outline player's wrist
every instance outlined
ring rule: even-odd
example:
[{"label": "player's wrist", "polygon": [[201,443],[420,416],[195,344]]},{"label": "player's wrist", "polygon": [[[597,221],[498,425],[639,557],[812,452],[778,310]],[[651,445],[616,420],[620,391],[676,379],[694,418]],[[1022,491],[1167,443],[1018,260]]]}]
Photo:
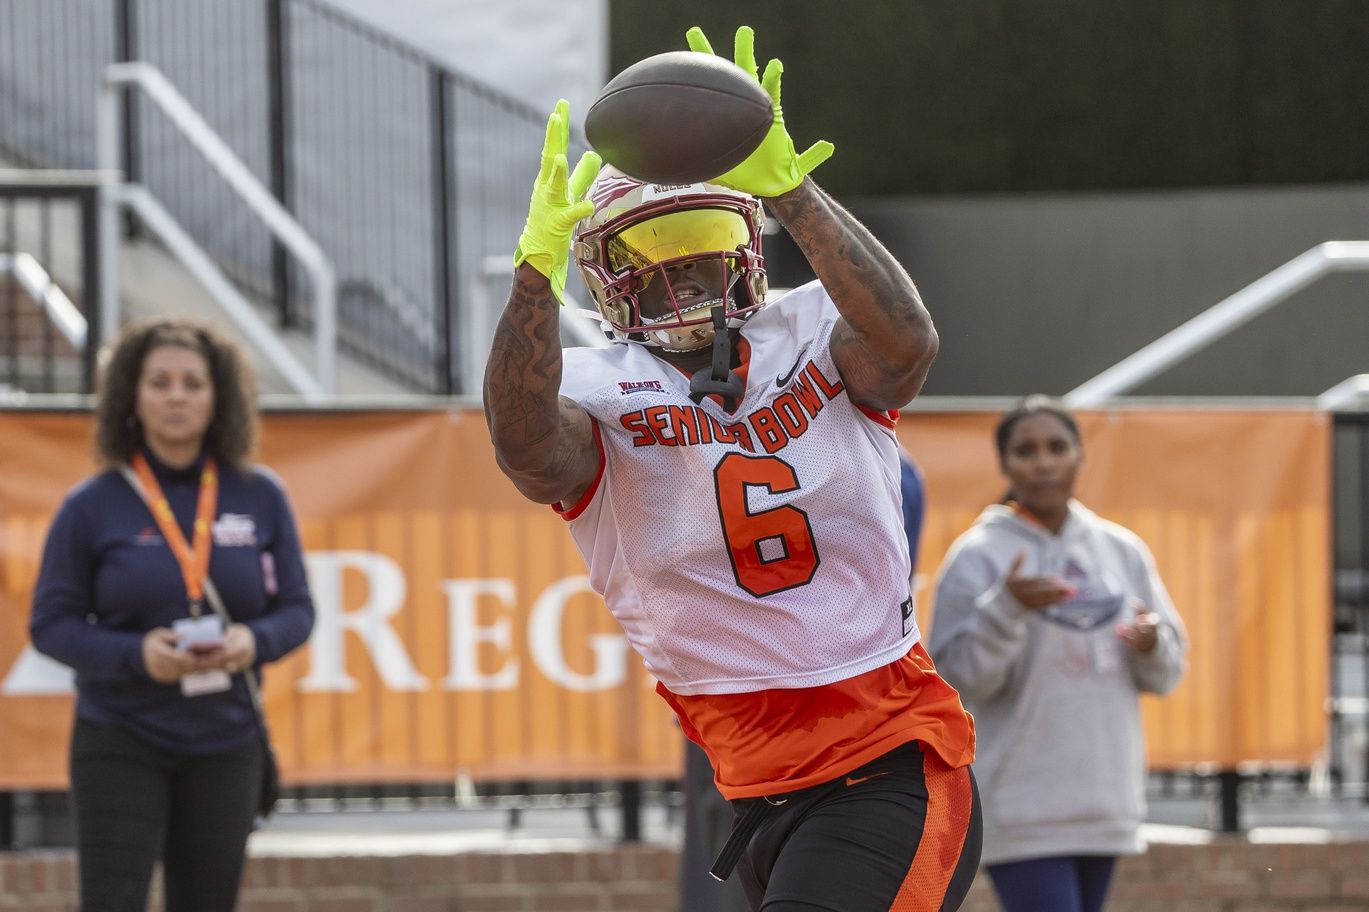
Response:
[{"label": "player's wrist", "polygon": [[780,202],[797,199],[811,190],[807,175],[799,175],[793,185],[769,194],[755,194],[764,199]]},{"label": "player's wrist", "polygon": [[552,263],[544,258],[531,256],[516,265],[514,279],[517,291],[528,298],[537,299],[552,297],[559,303],[564,303],[564,291],[566,279],[568,275],[568,263],[562,265],[559,274]]},{"label": "player's wrist", "polygon": [[557,259],[554,254],[542,247],[520,242],[514,252],[514,267],[530,266],[545,277],[550,277],[555,268]]},{"label": "player's wrist", "polygon": [[795,169],[787,168],[782,165],[775,165],[765,169],[753,169],[745,175],[725,175],[717,179],[716,183],[746,194],[764,199],[775,199],[790,193],[802,186],[805,176]]}]

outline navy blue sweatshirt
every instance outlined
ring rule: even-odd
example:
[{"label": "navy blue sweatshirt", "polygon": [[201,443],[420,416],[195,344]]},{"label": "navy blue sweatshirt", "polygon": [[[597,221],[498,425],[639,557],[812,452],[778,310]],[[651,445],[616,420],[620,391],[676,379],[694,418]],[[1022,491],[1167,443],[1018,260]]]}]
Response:
[{"label": "navy blue sweatshirt", "polygon": [[[29,634],[37,650],[76,670],[77,716],[92,723],[122,727],[158,748],[199,755],[231,750],[256,736],[255,717],[243,674],[234,675],[230,691],[193,697],[183,697],[179,684],[160,684],[149,678],[141,657],[143,634],[188,616],[188,599],[180,567],[145,503],[116,469],[83,480],[65,499],[49,530],[34,598]],[[313,612],[296,525],[282,486],[273,474],[256,467],[239,470],[222,466],[209,572],[233,620],[250,626],[256,638],[257,670],[305,643],[313,625]],[[188,542],[191,538],[202,460],[186,470],[173,470],[144,452]]]}]

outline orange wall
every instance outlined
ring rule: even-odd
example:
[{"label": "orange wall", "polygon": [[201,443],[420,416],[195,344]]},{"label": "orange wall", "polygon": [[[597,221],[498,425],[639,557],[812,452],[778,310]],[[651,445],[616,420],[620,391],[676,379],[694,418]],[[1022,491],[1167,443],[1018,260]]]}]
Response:
[{"label": "orange wall", "polygon": [[[583,566],[561,521],[549,509],[524,502],[496,469],[481,413],[467,412],[283,413],[266,416],[261,460],[283,476],[298,514],[320,618],[310,645],[268,671],[267,696],[275,740],[289,782],[444,780],[461,771],[478,778],[668,776],[678,773],[681,736],[597,596],[587,590]],[[1087,450],[1079,497],[1100,513],[1131,527],[1148,541],[1193,640],[1191,672],[1175,694],[1146,705],[1152,762],[1164,766],[1257,759],[1309,763],[1324,741],[1329,645],[1329,423],[1322,415],[1284,412],[1125,411],[1081,415]],[[62,787],[72,702],[60,676],[36,666],[26,635],[28,607],[47,522],[68,488],[91,470],[87,415],[0,411],[0,620],[0,787]],[[926,471],[929,501],[920,566],[921,621],[928,624],[931,576],[950,543],[1001,490],[990,441],[991,414],[912,414],[900,421],[899,435]]]}]

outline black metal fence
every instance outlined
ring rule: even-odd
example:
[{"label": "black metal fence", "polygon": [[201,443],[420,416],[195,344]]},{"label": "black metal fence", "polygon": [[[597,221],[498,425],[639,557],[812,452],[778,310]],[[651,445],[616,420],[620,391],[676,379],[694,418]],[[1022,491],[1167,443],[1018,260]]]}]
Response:
[{"label": "black metal fence", "polygon": [[[492,812],[503,817],[503,827],[510,833],[520,830],[531,812],[560,811],[578,812],[566,824],[599,838],[613,835],[625,842],[642,841],[644,814],[653,807],[663,810],[667,825],[675,825],[685,800],[679,780],[649,780],[575,781],[561,780],[480,782],[459,793],[450,784],[406,783],[286,787],[275,812],[282,818],[304,814],[403,812],[407,811],[468,812],[466,819],[451,817],[452,826],[490,826]],[[75,837],[69,791],[0,791],[0,852],[73,846]]]},{"label": "black metal fence", "polygon": [[[333,262],[339,281],[339,342],[342,348],[421,392],[462,393],[461,328],[485,257],[510,254],[526,209],[546,116],[314,0],[6,0],[0,4],[0,155],[30,166],[91,168],[95,159],[95,101],[101,73],[111,63],[140,59],[158,67],[307,230]],[[281,326],[307,326],[311,320],[302,279],[292,276],[283,252],[241,202],[156,109],[133,92],[124,99],[128,126],[123,157],[129,179],[146,185],[247,294],[271,305]]]},{"label": "black metal fence", "polygon": [[1331,731],[1329,765],[1333,786],[1339,791],[1345,782],[1359,787],[1362,800],[1369,804],[1369,413],[1337,415],[1333,440],[1334,592]]},{"label": "black metal fence", "polygon": [[[45,393],[82,393],[93,389],[94,349],[86,340],[99,338],[98,308],[94,307],[94,292],[99,283],[97,191],[93,181],[51,175],[45,179],[9,182],[0,176],[0,390]],[[71,330],[79,320],[86,324],[83,339],[59,331],[64,313],[72,314]],[[54,313],[56,307],[69,309]]]}]

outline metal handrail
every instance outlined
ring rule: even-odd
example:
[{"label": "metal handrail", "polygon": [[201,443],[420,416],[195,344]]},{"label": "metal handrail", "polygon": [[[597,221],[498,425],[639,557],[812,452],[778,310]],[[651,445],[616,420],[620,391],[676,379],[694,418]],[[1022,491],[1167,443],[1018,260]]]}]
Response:
[{"label": "metal handrail", "polygon": [[1218,303],[1072,390],[1063,397],[1066,404],[1073,408],[1095,407],[1144,383],[1179,361],[1269,309],[1330,272],[1369,269],[1369,241],[1329,241],[1310,249]]},{"label": "metal handrail", "polygon": [[124,182],[121,176],[108,179],[101,192],[102,248],[101,326],[107,341],[117,330],[119,317],[117,263],[119,206],[129,205],[157,216],[151,227],[182,256],[182,261],[262,353],[268,356],[292,385],[307,398],[333,394],[336,389],[336,277],[331,263],[314,241],[155,66],[142,62],[113,64],[104,71],[97,107],[97,164],[106,175],[119,175],[119,154],[126,128],[118,96],[123,87],[137,87],[156,103],[178,129],[296,259],[310,277],[313,294],[315,373],[311,377],[241,295],[223,293],[232,287],[210,260],[144,188]]},{"label": "metal handrail", "polygon": [[129,184],[121,192],[122,203],[135,211],[141,222],[153,231],[223,309],[251,338],[254,346],[281,374],[294,389],[313,402],[330,391],[306,369],[256,312],[248,301],[221,272],[209,257],[156,198],[144,187]]},{"label": "metal handrail", "polygon": [[0,253],[0,274],[12,275],[33,301],[41,306],[49,320],[77,351],[84,351],[87,335],[87,321],[38,260],[30,254],[23,252],[12,254]]},{"label": "metal handrail", "polygon": [[1353,403],[1365,398],[1369,398],[1369,373],[1362,373],[1348,378],[1325,391],[1316,398],[1316,404],[1319,409],[1326,411],[1335,411],[1340,410]]}]

